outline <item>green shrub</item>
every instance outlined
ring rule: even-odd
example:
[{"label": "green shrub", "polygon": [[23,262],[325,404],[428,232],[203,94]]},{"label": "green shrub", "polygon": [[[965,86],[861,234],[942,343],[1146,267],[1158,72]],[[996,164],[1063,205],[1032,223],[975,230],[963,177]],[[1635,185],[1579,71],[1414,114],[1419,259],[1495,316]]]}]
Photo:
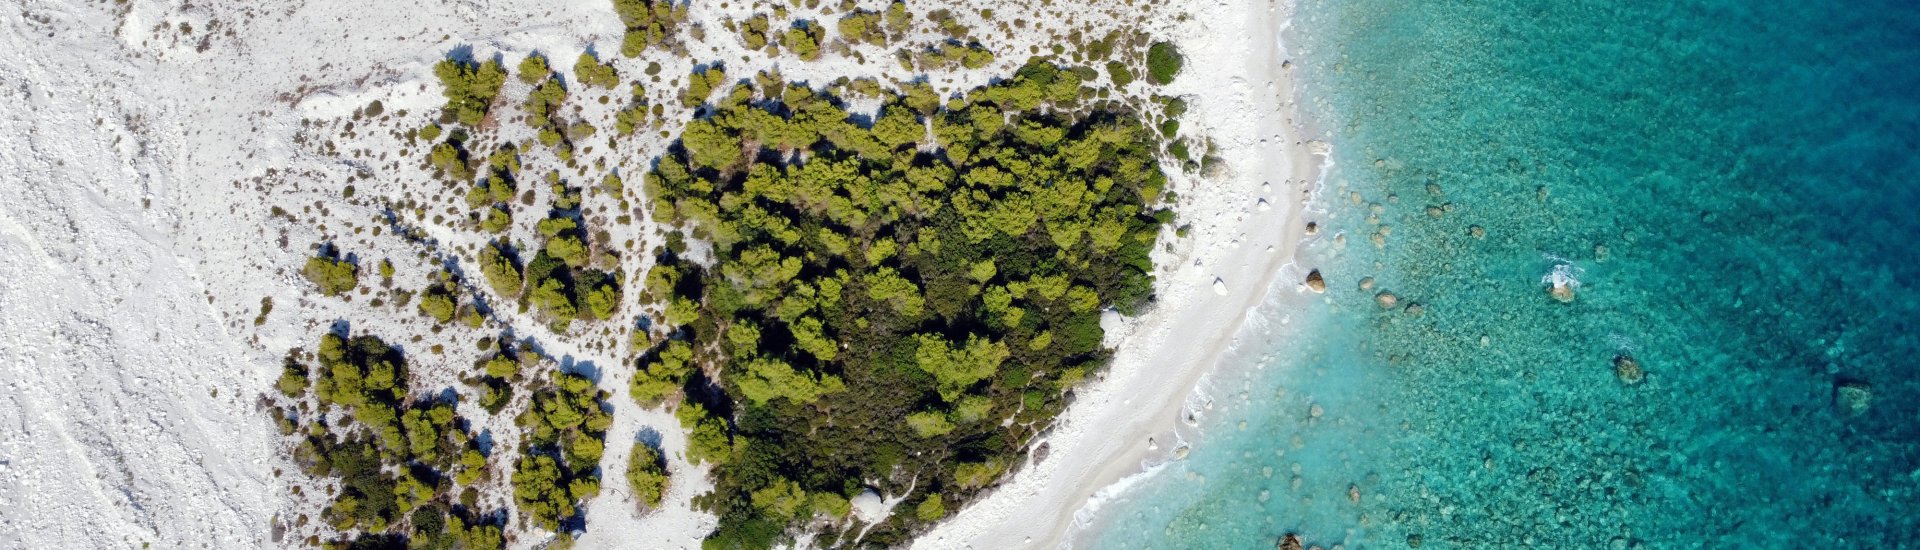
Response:
[{"label": "green shrub", "polygon": [[1150,46],[1148,53],[1149,78],[1153,83],[1162,85],[1171,83],[1181,70],[1184,60],[1176,46],[1168,42],[1156,42]]},{"label": "green shrub", "polygon": [[627,479],[637,501],[649,507],[658,507],[663,499],[669,481],[663,458],[656,449],[637,441],[633,446],[627,471]]},{"label": "green shrub", "polygon": [[574,67],[576,79],[584,85],[612,89],[618,86],[620,82],[617,72],[611,64],[601,64],[592,54],[583,52],[579,57]]},{"label": "green shrub", "polygon": [[302,272],[307,279],[317,285],[324,295],[333,296],[342,294],[352,290],[358,285],[357,266],[345,260],[321,256],[310,257]]},{"label": "green shrub", "polygon": [[936,493],[927,496],[915,509],[916,516],[923,521],[931,522],[945,517],[946,511],[942,499],[942,495]]},{"label": "green shrub", "polygon": [[518,79],[529,85],[535,85],[547,79],[552,72],[545,56],[538,53],[532,53],[523,58],[518,67]]},{"label": "green shrub", "polygon": [[442,82],[444,95],[447,99],[446,108],[460,122],[469,126],[478,125],[483,121],[507,76],[505,70],[498,61],[490,60],[483,64],[477,64],[447,59],[436,65],[435,73]]},{"label": "green shrub", "polygon": [[1131,71],[1124,63],[1117,61],[1111,61],[1105,64],[1111,81],[1117,87],[1123,87],[1133,82],[1135,77]]}]

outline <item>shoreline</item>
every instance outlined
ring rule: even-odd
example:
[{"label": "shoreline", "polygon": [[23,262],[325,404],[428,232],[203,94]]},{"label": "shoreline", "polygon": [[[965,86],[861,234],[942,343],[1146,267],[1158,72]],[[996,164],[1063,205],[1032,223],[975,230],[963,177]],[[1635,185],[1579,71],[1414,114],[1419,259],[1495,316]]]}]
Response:
[{"label": "shoreline", "polygon": [[[1205,5],[1176,34],[1188,60],[1235,58],[1240,62],[1216,65],[1193,63],[1169,91],[1192,98],[1194,121],[1216,141],[1231,173],[1219,179],[1180,174],[1181,220],[1193,223],[1193,232],[1175,245],[1178,252],[1155,258],[1172,269],[1163,273],[1158,307],[1141,317],[1123,321],[1114,363],[1099,380],[1080,389],[1073,404],[1035,445],[1048,444],[1050,458],[1026,466],[991,492],[915,541],[915,548],[997,548],[1070,546],[1073,536],[1085,530],[1098,507],[1127,484],[1174,457],[1190,427],[1181,419],[1200,414],[1191,407],[1194,391],[1232,347],[1249,315],[1263,303],[1293,260],[1303,232],[1302,214],[1321,164],[1310,148],[1296,110],[1297,93],[1280,36],[1290,25],[1292,2],[1228,3]],[[1248,45],[1247,37],[1268,37]]]}]

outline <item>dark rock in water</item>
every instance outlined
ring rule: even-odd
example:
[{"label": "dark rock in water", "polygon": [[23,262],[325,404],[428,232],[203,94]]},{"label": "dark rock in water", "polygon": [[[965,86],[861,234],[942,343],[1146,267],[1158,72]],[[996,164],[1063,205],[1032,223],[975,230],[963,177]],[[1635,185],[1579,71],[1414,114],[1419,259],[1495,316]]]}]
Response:
[{"label": "dark rock in water", "polygon": [[1872,384],[1858,380],[1841,380],[1835,385],[1834,398],[1836,407],[1849,416],[1858,416],[1866,412],[1870,406],[1873,396]]},{"label": "dark rock in water", "polygon": [[1624,354],[1618,354],[1613,360],[1613,364],[1616,375],[1620,381],[1629,385],[1639,384],[1644,380],[1645,374],[1640,364],[1631,356]]},{"label": "dark rock in water", "polygon": [[1323,277],[1318,269],[1313,269],[1307,275],[1305,281],[1306,286],[1315,293],[1324,293],[1326,289],[1326,284]]},{"label": "dark rock in water", "polygon": [[1277,545],[1277,550],[1303,550],[1304,546],[1300,537],[1297,534],[1289,533],[1282,536]]},{"label": "dark rock in water", "polygon": [[1424,314],[1425,305],[1417,302],[1411,302],[1405,308],[1405,312],[1410,315],[1417,316]]},{"label": "dark rock in water", "polygon": [[1407,543],[1410,548],[1420,548],[1423,544],[1424,540],[1421,534],[1410,534],[1407,538]]}]

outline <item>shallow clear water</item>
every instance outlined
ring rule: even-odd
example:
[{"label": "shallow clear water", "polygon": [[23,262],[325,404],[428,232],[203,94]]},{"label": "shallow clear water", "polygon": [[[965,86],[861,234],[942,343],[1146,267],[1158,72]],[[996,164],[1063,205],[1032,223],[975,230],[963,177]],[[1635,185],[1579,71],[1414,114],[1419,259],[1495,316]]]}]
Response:
[{"label": "shallow clear water", "polygon": [[[1330,229],[1303,254],[1328,277],[1327,296],[1300,296],[1284,288],[1207,389],[1216,401],[1192,454],[1106,507],[1092,546],[1122,548],[1269,548],[1287,531],[1326,547],[1722,547],[1731,545],[1890,548],[1920,546],[1920,295],[1920,6],[1898,3],[1528,1],[1420,2],[1301,2],[1293,42],[1310,112],[1336,150],[1318,218]],[[1571,304],[1550,298],[1541,278],[1562,262],[1581,283]],[[1871,403],[1858,415],[1835,399],[1848,382],[1870,385]],[[1626,354],[1644,368],[1644,382],[1628,385],[1615,375],[1615,357]],[[1393,310],[1375,305],[1381,289],[1399,296]]]}]

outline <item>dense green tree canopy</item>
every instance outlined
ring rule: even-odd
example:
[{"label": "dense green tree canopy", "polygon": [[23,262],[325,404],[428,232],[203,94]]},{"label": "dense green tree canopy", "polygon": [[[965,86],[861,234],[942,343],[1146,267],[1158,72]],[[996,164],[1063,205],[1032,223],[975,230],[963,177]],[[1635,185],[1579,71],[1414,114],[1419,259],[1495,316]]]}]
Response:
[{"label": "dense green tree canopy", "polygon": [[[646,186],[660,220],[713,243],[714,266],[702,266],[666,252],[648,279],[649,296],[666,304],[666,330],[675,334],[643,358],[632,392],[644,402],[661,400],[682,384],[693,384],[681,417],[694,432],[693,456],[718,463],[716,492],[701,500],[724,517],[716,541],[754,540],[770,525],[796,525],[815,513],[813,493],[842,499],[870,480],[919,480],[919,491],[964,495],[990,484],[1049,417],[1064,406],[1063,391],[1109,358],[1100,345],[1099,310],[1139,311],[1151,297],[1150,252],[1163,222],[1156,203],[1165,181],[1153,160],[1154,136],[1118,103],[1084,104],[1095,70],[1035,63],[1003,83],[946,103],[917,87],[891,100],[869,124],[845,111],[835,98],[775,81],[736,87],[707,117],[688,124],[678,147],[647,176]],[[700,389],[692,364],[717,365],[719,397]],[[945,515],[937,495],[921,511]]]}]

